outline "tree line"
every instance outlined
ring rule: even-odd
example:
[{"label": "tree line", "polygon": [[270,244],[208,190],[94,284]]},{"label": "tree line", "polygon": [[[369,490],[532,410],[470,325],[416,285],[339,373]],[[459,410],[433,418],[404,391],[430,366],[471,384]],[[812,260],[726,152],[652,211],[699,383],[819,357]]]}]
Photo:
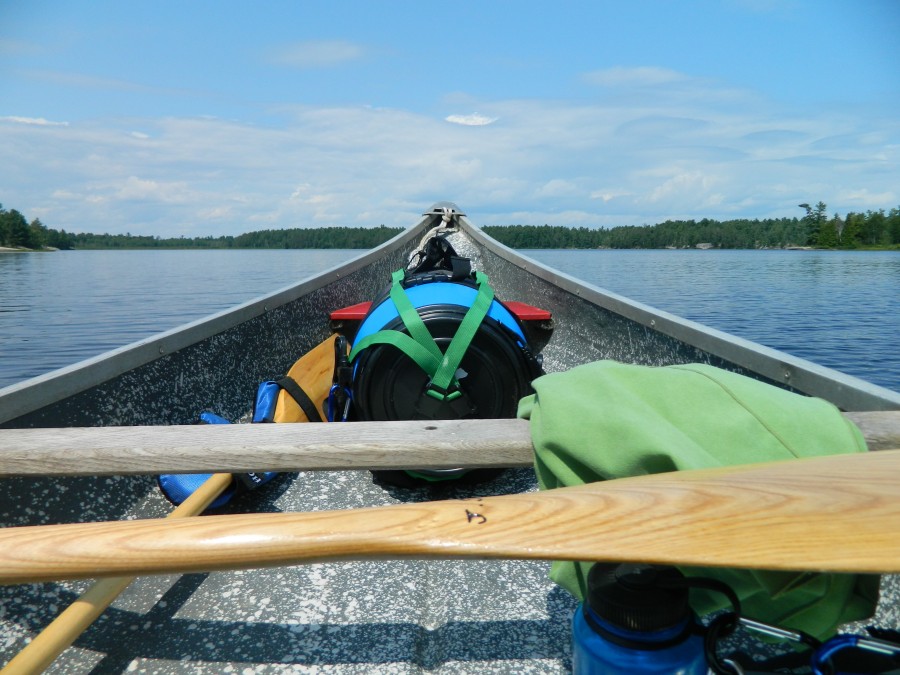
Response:
[{"label": "tree line", "polygon": [[402,232],[403,228],[381,226],[373,228],[365,227],[329,227],[310,229],[300,228],[256,231],[235,236],[178,237],[166,238],[155,236],[124,234],[71,233],[46,227],[36,218],[29,223],[16,209],[4,210],[0,204],[0,246],[34,250],[51,249],[69,250],[106,249],[240,249],[371,249]]},{"label": "tree line", "polygon": [[298,249],[371,249],[402,232],[404,228],[387,227],[383,224],[375,228],[349,227],[328,227],[309,229],[265,230],[242,234],[234,238],[234,248],[275,248]]},{"label": "tree line", "polygon": [[718,248],[751,249],[806,247],[830,249],[900,248],[900,208],[849,214],[843,219],[837,213],[828,219],[825,203],[820,202],[814,207],[802,204],[807,214],[801,218],[713,220],[669,220],[655,225],[621,226],[605,229],[542,225],[485,226],[481,228],[490,236],[514,249],[545,248],[599,248],[630,249],[693,248],[703,244]]},{"label": "tree line", "polygon": [[130,234],[120,235],[86,233],[69,235],[70,248],[81,249],[114,249],[118,248],[165,249],[371,249],[403,231],[402,228],[392,228],[382,225],[376,228],[358,227],[328,227],[309,229],[301,228],[256,231],[235,236],[203,237],[189,238],[185,237],[169,238]]},{"label": "tree line", "polygon": [[[843,218],[836,214],[829,218],[826,205],[820,201],[815,206],[800,204],[806,214],[799,218],[712,220],[669,220],[654,225],[620,226],[607,229],[542,225],[486,226],[482,228],[487,234],[508,246],[519,249],[560,248],[693,248],[699,245],[721,248],[757,249],[762,248],[812,247],[829,249],[900,248],[900,208],[848,214]],[[46,227],[36,218],[29,223],[23,215],[14,209],[7,211],[0,206],[0,246],[28,249],[191,249],[370,249],[400,233],[402,229],[382,225],[374,228],[350,227],[299,228],[255,231],[236,236],[163,238],[145,235],[73,233]]]}]

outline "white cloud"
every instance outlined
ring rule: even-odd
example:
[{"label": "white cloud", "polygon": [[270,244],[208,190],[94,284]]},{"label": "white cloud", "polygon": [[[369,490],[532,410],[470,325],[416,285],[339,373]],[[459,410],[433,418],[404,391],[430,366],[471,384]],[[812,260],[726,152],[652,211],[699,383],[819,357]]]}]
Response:
[{"label": "white cloud", "polygon": [[484,126],[489,125],[496,121],[499,118],[485,116],[477,113],[466,115],[451,115],[446,117],[445,121],[464,126]]},{"label": "white cloud", "polygon": [[0,121],[5,121],[14,123],[38,126],[69,126],[69,123],[64,121],[60,122],[56,121],[51,121],[44,118],[36,118],[16,116],[6,116],[0,117]]},{"label": "white cloud", "polygon": [[321,40],[296,43],[275,49],[271,54],[271,60],[278,64],[302,69],[311,68],[329,67],[357,60],[363,57],[366,51],[362,46],[351,42],[339,40]]},{"label": "white cloud", "polygon": [[143,201],[158,202],[164,204],[179,204],[194,203],[199,199],[206,197],[191,189],[186,181],[178,181],[147,179],[132,175],[121,181],[116,181],[109,186],[112,195],[115,199],[123,201]]},{"label": "white cloud", "polygon": [[135,176],[129,176],[124,182],[119,185],[115,195],[122,199],[152,199],[164,197],[163,187],[157,181],[141,179]]},{"label": "white cloud", "polygon": [[717,176],[698,169],[684,169],[680,167],[661,167],[657,169],[645,172],[650,181],[647,188],[638,200],[648,205],[662,205],[667,212],[699,212],[703,209],[710,209],[719,206],[726,197],[717,189],[726,177]]},{"label": "white cloud", "polygon": [[196,91],[167,87],[151,86],[132,81],[109,78],[83,73],[54,70],[29,69],[22,72],[28,79],[45,82],[51,85],[83,89],[114,91],[156,95],[187,94],[196,95]]},{"label": "white cloud", "polygon": [[207,209],[201,209],[197,214],[198,217],[204,220],[221,220],[230,217],[234,211],[230,207],[224,206],[219,206]]},{"label": "white cloud", "polygon": [[289,201],[310,206],[321,207],[327,204],[335,202],[335,195],[324,194],[318,191],[312,186],[307,183],[304,183],[296,188],[289,197]]},{"label": "white cloud", "polygon": [[590,193],[590,199],[598,199],[606,203],[618,198],[631,196],[634,193],[628,192],[630,191],[614,188],[608,188],[604,189],[596,190]]},{"label": "white cloud", "polygon": [[871,204],[896,204],[900,205],[900,193],[892,190],[887,190],[876,194],[871,192],[865,188],[859,189],[851,189],[845,190],[839,193],[839,198],[843,203],[853,204],[865,209],[871,208]]},{"label": "white cloud", "polygon": [[86,121],[55,131],[33,124],[0,124],[0,161],[18,171],[4,176],[3,204],[31,216],[39,207],[43,223],[66,230],[196,236],[235,234],[256,229],[329,225],[410,225],[436,200],[455,200],[478,224],[541,223],[588,225],[643,224],[675,217],[699,218],[792,216],[801,201],[826,201],[830,212],[897,207],[896,168],[899,158],[900,121],[850,117],[812,109],[793,116],[769,109],[768,114],[679,94],[655,97],[636,106],[520,100],[471,101],[505,122],[482,134],[425,112],[357,106],[298,106],[279,108],[282,125],[251,125],[219,118],[179,117]]},{"label": "white cloud", "polygon": [[582,191],[574,181],[554,178],[540,186],[535,193],[542,197],[561,197],[575,195]]},{"label": "white cloud", "polygon": [[71,191],[62,189],[58,189],[53,191],[50,195],[51,198],[55,200],[70,200],[81,199],[80,195]]}]

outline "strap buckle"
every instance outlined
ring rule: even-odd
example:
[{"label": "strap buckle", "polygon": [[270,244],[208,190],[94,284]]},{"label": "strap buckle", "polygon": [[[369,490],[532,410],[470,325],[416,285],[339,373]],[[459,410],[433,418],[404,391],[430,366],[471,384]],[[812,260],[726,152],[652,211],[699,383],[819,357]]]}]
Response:
[{"label": "strap buckle", "polygon": [[430,381],[426,386],[416,404],[416,411],[421,419],[459,419],[470,416],[478,410],[472,404],[468,396],[460,389],[454,386],[448,389],[443,388]]},{"label": "strap buckle", "polygon": [[441,387],[435,384],[433,380],[426,385],[425,394],[439,401],[452,401],[462,396],[462,392],[457,387],[449,388]]}]

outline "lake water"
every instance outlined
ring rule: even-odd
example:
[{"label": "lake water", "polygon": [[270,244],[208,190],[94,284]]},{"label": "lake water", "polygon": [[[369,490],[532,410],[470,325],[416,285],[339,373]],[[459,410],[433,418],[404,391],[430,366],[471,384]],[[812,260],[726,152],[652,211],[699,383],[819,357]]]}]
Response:
[{"label": "lake water", "polygon": [[64,251],[48,253],[0,253],[0,387],[86,359],[282,288],[358,255],[360,251],[332,250],[237,250],[178,251],[108,250],[100,251]]},{"label": "lake water", "polygon": [[[590,283],[678,315],[863,378],[900,391],[900,252],[772,251],[526,251],[529,256]],[[71,364],[268,293],[347,260],[360,251],[322,250],[244,250],[236,251],[89,251],[42,253],[0,253],[0,387]]]},{"label": "lake water", "polygon": [[900,392],[900,252],[839,251],[653,250],[553,251],[527,251],[530,257],[601,287],[683,317],[859,377]]}]

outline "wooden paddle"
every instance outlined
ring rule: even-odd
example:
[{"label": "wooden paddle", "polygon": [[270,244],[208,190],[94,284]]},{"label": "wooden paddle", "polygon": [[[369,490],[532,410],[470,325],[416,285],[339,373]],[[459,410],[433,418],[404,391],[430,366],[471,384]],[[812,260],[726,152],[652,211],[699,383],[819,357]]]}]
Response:
[{"label": "wooden paddle", "polygon": [[895,450],[635,477],[543,492],[343,511],[216,516],[167,522],[158,520],[22,527],[0,530],[0,583],[18,583],[81,577],[234,569],[326,561],[377,558],[505,558],[635,562],[789,570],[861,572],[900,572],[900,452]]},{"label": "wooden paddle", "polygon": [[[454,420],[374,422],[343,424],[196,425],[153,427],[116,427],[0,430],[0,475],[79,475],[316,470],[329,469],[379,469],[532,466],[533,456],[529,424],[526,420],[505,419],[491,420]],[[869,448],[874,450],[900,447],[900,411],[844,413],[861,428]]]},{"label": "wooden paddle", "polygon": [[[134,580],[134,576],[108,577],[96,582],[66,609],[10,661],[2,670],[3,675],[23,675],[42,672],[92,624],[105,610]],[[199,515],[231,485],[234,477],[229,473],[219,473],[213,475],[168,515],[167,519],[182,518]]]},{"label": "wooden paddle", "polygon": [[[103,612],[134,580],[134,576],[106,578],[96,582],[41,632],[0,671],[6,675],[41,673],[92,624]],[[337,336],[332,335],[298,360],[288,373],[320,409],[328,398],[334,366],[334,343]],[[215,473],[168,515],[167,519],[191,517],[201,514],[232,484],[232,473]],[[276,414],[292,419],[309,420],[297,404],[281,390]]]}]

